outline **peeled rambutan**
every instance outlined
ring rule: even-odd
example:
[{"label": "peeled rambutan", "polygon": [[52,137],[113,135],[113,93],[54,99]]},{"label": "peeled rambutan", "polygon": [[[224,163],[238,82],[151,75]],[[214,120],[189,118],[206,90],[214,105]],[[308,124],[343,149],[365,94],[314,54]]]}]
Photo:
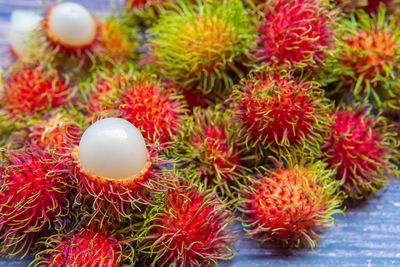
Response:
[{"label": "peeled rambutan", "polygon": [[2,103],[4,108],[14,117],[24,119],[28,116],[40,115],[52,109],[68,105],[74,95],[74,90],[70,85],[67,77],[63,77],[55,70],[48,69],[44,66],[36,65],[32,66],[30,65],[22,64],[12,68],[4,78],[5,93],[2,96]]},{"label": "peeled rambutan", "polygon": [[334,83],[336,88],[334,92],[346,97],[346,93],[351,91],[357,99],[366,98],[380,108],[384,108],[388,106],[395,105],[399,92],[399,83],[397,77],[399,74],[400,36],[398,29],[400,25],[398,18],[386,16],[384,7],[382,4],[377,14],[369,15],[360,9],[351,19],[344,19],[338,24],[337,43],[336,49],[329,58],[326,70],[327,76],[326,81]]},{"label": "peeled rambutan", "polygon": [[180,163],[184,164],[182,168],[196,169],[196,176],[206,184],[212,186],[219,185],[230,193],[229,185],[235,182],[243,175],[245,171],[243,155],[241,155],[243,138],[236,134],[239,126],[232,122],[229,114],[225,112],[219,106],[204,110],[199,108],[195,108],[192,115],[185,122],[180,129],[178,137],[175,142],[177,157]]},{"label": "peeled rambutan", "polygon": [[55,231],[64,227],[69,212],[71,196],[74,185],[73,181],[69,175],[71,170],[67,158],[62,158],[53,154],[43,151],[40,147],[30,146],[21,150],[4,152],[0,168],[1,174],[0,197],[0,228],[1,254],[11,256],[20,255],[24,256],[33,248],[38,238]]},{"label": "peeled rambutan", "polygon": [[286,159],[287,167],[281,161],[278,168],[259,175],[259,179],[251,178],[249,184],[241,186],[240,210],[244,213],[243,226],[250,237],[261,242],[272,241],[279,241],[290,246],[308,245],[312,248],[316,246],[319,236],[318,230],[332,225],[334,221],[332,214],[341,213],[340,208],[342,201],[338,193],[338,184],[333,178],[333,171],[325,168],[325,163],[318,161],[313,163],[295,162]]},{"label": "peeled rambutan", "polygon": [[302,145],[306,143],[310,145],[318,143],[321,139],[320,133],[324,131],[330,122],[328,114],[330,110],[330,105],[328,101],[324,96],[323,91],[319,89],[318,84],[313,82],[303,81],[294,77],[289,73],[275,73],[266,71],[265,73],[253,73],[247,78],[242,81],[241,85],[237,87],[231,97],[233,110],[236,118],[243,124],[243,132],[246,136],[246,144],[250,147],[260,147],[260,151],[266,148],[287,147],[292,146]]},{"label": "peeled rambutan", "polygon": [[155,66],[160,73],[167,78],[173,80],[183,88],[190,90],[196,89],[205,94],[216,92],[222,93],[233,85],[235,79],[243,74],[238,64],[247,60],[244,56],[249,50],[250,44],[253,40],[252,28],[246,16],[246,12],[241,2],[236,0],[224,1],[211,0],[201,4],[199,0],[197,5],[180,3],[174,11],[166,12],[155,26],[149,30],[149,42],[150,54],[155,60]]},{"label": "peeled rambutan", "polygon": [[273,67],[301,68],[308,67],[319,67],[326,58],[326,53],[332,46],[334,35],[332,29],[333,14],[326,2],[317,0],[268,0],[263,5],[264,16],[262,21],[262,25],[258,26],[259,36],[257,43],[259,44],[255,52],[255,57],[259,62],[264,62]]},{"label": "peeled rambutan", "polygon": [[163,162],[157,157],[157,153],[164,149],[159,146],[153,146],[148,150],[144,140],[139,130],[126,120],[115,118],[107,118],[96,122],[86,129],[81,138],[79,145],[74,148],[72,152],[75,168],[74,175],[81,184],[81,189],[76,202],[81,203],[89,203],[92,207],[93,214],[89,215],[93,217],[99,216],[103,219],[119,217],[129,218],[132,214],[129,213],[130,209],[136,209],[138,204],[143,203],[148,203],[147,192],[155,190],[163,179],[160,174],[163,170],[153,168],[169,162]]},{"label": "peeled rambutan", "polygon": [[53,235],[46,239],[44,243],[47,249],[37,254],[35,260],[30,264],[36,266],[84,266],[99,267],[106,266],[113,267],[122,266],[122,264],[132,265],[134,261],[134,252],[127,242],[118,240],[113,233],[109,232],[105,227],[98,229],[94,227],[89,228],[83,227],[70,235],[60,234]]},{"label": "peeled rambutan", "polygon": [[199,186],[189,185],[190,186],[177,184],[174,188],[168,189],[165,193],[158,195],[145,223],[142,230],[138,235],[139,245],[138,243],[139,251],[150,256],[149,261],[152,261],[153,266],[205,266],[216,264],[218,260],[228,260],[234,256],[233,249],[233,243],[235,240],[232,229],[230,227],[234,221],[232,216],[225,205],[217,199],[212,193],[205,191]]},{"label": "peeled rambutan", "polygon": [[397,144],[395,139],[396,133],[392,132],[385,119],[379,115],[375,116],[371,115],[369,109],[358,107],[349,107],[340,109],[335,113],[331,115],[333,120],[330,130],[325,133],[325,137],[326,141],[321,145],[324,159],[328,163],[329,167],[336,170],[336,178],[341,184],[345,192],[352,198],[359,198],[366,197],[370,192],[375,192],[386,184],[391,175],[396,173],[397,168],[393,162],[398,152],[396,150]]}]

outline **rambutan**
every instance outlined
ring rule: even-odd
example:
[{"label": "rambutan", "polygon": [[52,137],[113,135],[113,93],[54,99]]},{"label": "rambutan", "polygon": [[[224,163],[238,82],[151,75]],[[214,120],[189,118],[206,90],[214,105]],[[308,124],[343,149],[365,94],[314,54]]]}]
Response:
[{"label": "rambutan", "polygon": [[341,184],[345,192],[352,198],[359,198],[366,197],[368,193],[375,192],[386,184],[390,175],[396,174],[397,168],[393,162],[398,152],[396,151],[397,143],[395,139],[396,133],[392,132],[385,119],[379,115],[375,116],[371,115],[370,110],[362,107],[347,107],[338,110],[336,113],[332,114],[333,122],[330,130],[325,133],[326,142],[321,144],[324,160],[328,163],[329,167],[336,170],[336,178]]},{"label": "rambutan", "polygon": [[211,193],[203,190],[200,186],[188,185],[180,185],[177,183],[175,187],[167,190],[165,193],[158,195],[145,223],[142,230],[138,235],[139,245],[138,243],[139,250],[144,255],[148,254],[153,266],[203,266],[216,265],[218,260],[228,260],[234,256],[233,249],[233,243],[235,239],[233,232],[230,228],[234,221],[232,216],[225,205],[221,202]]},{"label": "rambutan", "polygon": [[146,196],[148,191],[156,189],[163,178],[159,175],[163,170],[152,168],[169,163],[160,161],[156,154],[164,149],[159,146],[154,146],[148,151],[144,140],[139,130],[126,120],[115,118],[107,118],[96,122],[86,129],[81,138],[79,146],[75,147],[72,153],[75,167],[74,175],[81,184],[81,191],[77,199],[77,203],[85,202],[92,206],[92,218],[99,216],[103,219],[118,217],[119,219],[123,217],[127,218],[132,215],[127,211],[137,208],[137,204],[149,202]]},{"label": "rambutan", "polygon": [[400,4],[398,0],[337,0],[335,1],[337,5],[337,6],[346,12],[353,12],[357,9],[362,9],[369,13],[377,12],[378,11],[381,4],[385,5],[387,9],[391,10],[396,8]]},{"label": "rambutan", "polygon": [[245,9],[240,1],[234,0],[213,1],[198,2],[197,5],[180,3],[175,10],[166,12],[155,26],[149,30],[149,46],[151,56],[155,58],[155,66],[160,73],[167,78],[173,80],[183,88],[190,90],[196,89],[205,94],[227,90],[233,85],[235,79],[243,74],[238,64],[246,61],[245,55],[249,50],[250,45],[254,37],[252,28],[247,18]]},{"label": "rambutan", "polygon": [[239,177],[243,175],[246,169],[243,165],[244,162],[243,155],[241,155],[242,149],[243,138],[235,134],[240,127],[232,122],[229,114],[225,112],[218,106],[214,108],[209,108],[205,110],[199,108],[195,108],[192,115],[184,123],[175,142],[179,162],[183,164],[183,168],[196,169],[196,177],[203,181],[207,185],[215,186],[221,185],[223,189],[230,192],[229,185],[237,181]]},{"label": "rambutan", "polygon": [[70,85],[68,77],[61,76],[56,70],[48,69],[44,66],[38,65],[31,66],[26,64],[16,66],[9,71],[7,76],[4,77],[5,92],[1,100],[4,108],[14,117],[24,119],[28,116],[40,115],[50,110],[55,108],[68,106],[69,103],[74,96],[74,90]]},{"label": "rambutan", "polygon": [[115,267],[124,265],[125,266],[132,266],[134,259],[134,251],[127,241],[121,241],[116,238],[114,234],[108,231],[104,227],[101,229],[83,227],[70,235],[60,234],[53,235],[46,239],[44,243],[47,249],[37,254],[35,260],[30,264],[36,266],[83,266],[100,267],[104,266]]},{"label": "rambutan", "polygon": [[320,133],[324,131],[330,122],[328,114],[331,107],[329,101],[325,98],[322,90],[320,90],[317,83],[305,81],[295,78],[289,73],[275,73],[266,71],[265,73],[252,73],[237,87],[231,97],[233,110],[236,118],[243,124],[243,133],[246,137],[246,144],[250,147],[259,147],[261,151],[267,148],[285,147],[302,145],[307,143],[311,149],[312,144],[317,144],[321,139]]},{"label": "rambutan", "polygon": [[3,157],[0,169],[1,173],[0,198],[0,226],[1,254],[9,256],[20,255],[24,256],[33,248],[38,238],[45,236],[53,231],[58,230],[64,227],[69,211],[71,195],[74,186],[74,182],[70,178],[70,164],[68,164],[68,159],[64,159],[42,150],[38,147],[30,146],[22,150],[3,152]]},{"label": "rambutan", "polygon": [[263,24],[258,27],[259,37],[257,42],[259,45],[255,52],[255,57],[258,61],[263,62],[273,67],[300,68],[321,66],[326,57],[326,52],[331,48],[334,37],[332,30],[333,13],[327,2],[316,0],[270,0],[263,3],[264,11]]},{"label": "rambutan", "polygon": [[289,158],[285,159],[287,166],[280,162],[278,168],[260,175],[259,179],[251,178],[248,185],[243,185],[241,190],[240,209],[244,214],[243,225],[249,236],[261,242],[272,241],[279,241],[290,246],[308,245],[312,248],[317,245],[320,229],[330,226],[334,223],[333,214],[341,213],[340,208],[342,201],[338,194],[338,184],[333,178],[333,171],[325,168],[325,163],[318,161],[313,163],[297,162]]},{"label": "rambutan", "polygon": [[385,9],[382,4],[377,14],[369,15],[360,9],[351,19],[342,20],[338,25],[337,42],[336,51],[332,54],[326,69],[327,75],[326,81],[335,84],[336,88],[335,92],[342,96],[346,96],[346,91],[352,91],[356,99],[362,98],[366,98],[371,101],[380,108],[394,105],[397,99],[399,92],[399,83],[397,77],[399,73],[400,38],[400,34],[398,30],[400,22],[396,17],[387,17],[385,13]]}]

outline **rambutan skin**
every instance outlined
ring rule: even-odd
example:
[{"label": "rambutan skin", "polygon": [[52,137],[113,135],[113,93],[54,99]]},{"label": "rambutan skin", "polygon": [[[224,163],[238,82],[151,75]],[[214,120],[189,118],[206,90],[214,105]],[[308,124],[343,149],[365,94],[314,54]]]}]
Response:
[{"label": "rambutan skin", "polygon": [[4,81],[5,89],[6,91],[1,100],[5,109],[14,117],[24,118],[26,116],[33,116],[42,114],[50,110],[55,108],[68,106],[74,94],[74,89],[70,86],[68,77],[62,77],[56,70],[49,70],[42,66],[31,66],[23,64],[22,66],[16,66],[15,68],[11,69]]},{"label": "rambutan skin", "polygon": [[330,6],[323,1],[315,0],[270,0],[262,4],[264,16],[262,19],[263,24],[258,27],[259,35],[257,42],[260,46],[256,48],[255,55],[256,59],[273,67],[284,66],[290,68],[316,67],[321,65],[326,57],[326,53],[332,46],[334,35],[332,29],[332,23],[334,16]]},{"label": "rambutan skin", "polygon": [[317,83],[300,80],[294,77],[289,73],[266,72],[264,73],[252,73],[237,86],[230,98],[235,118],[243,124],[243,134],[245,134],[248,146],[260,146],[263,148],[285,147],[316,143],[321,139],[320,133],[324,131],[330,122],[328,114],[332,106],[324,96],[323,91],[319,88]]},{"label": "rambutan skin", "polygon": [[340,209],[341,199],[338,194],[338,185],[333,178],[333,170],[327,170],[325,164],[318,160],[317,162],[306,165],[301,164],[295,165],[289,164],[288,168],[282,165],[278,168],[261,175],[260,179],[251,178],[250,183],[241,189],[240,210],[244,213],[243,226],[250,237],[264,243],[269,240],[280,241],[289,246],[298,246],[301,244],[309,246],[313,248],[317,245],[319,235],[317,230],[331,225],[335,222],[331,216],[336,213],[341,213]]},{"label": "rambutan skin", "polygon": [[384,186],[387,182],[390,175],[396,175],[397,168],[392,161],[396,158],[398,145],[395,138],[397,134],[391,131],[390,127],[382,116],[372,116],[369,109],[358,107],[348,107],[339,110],[332,115],[333,121],[330,131],[326,132],[325,137],[326,141],[322,146],[323,157],[330,167],[336,170],[336,178],[341,184],[346,193],[352,198],[360,198],[367,197],[369,193],[375,192]]},{"label": "rambutan skin", "polygon": [[169,79],[173,80],[181,86],[189,90],[196,89],[205,94],[213,92],[221,93],[234,84],[233,77],[242,75],[236,63],[246,61],[245,55],[249,50],[250,45],[254,37],[252,28],[246,16],[246,12],[241,2],[236,0],[226,1],[216,1],[212,0],[195,5],[180,3],[174,11],[166,12],[149,32],[149,36],[155,37],[149,39],[150,54],[155,58],[155,66],[162,75]]},{"label": "rambutan skin", "polygon": [[1,252],[10,256],[28,253],[38,237],[43,236],[51,229],[60,229],[64,226],[66,217],[69,213],[70,201],[75,184],[69,175],[70,171],[68,160],[41,150],[40,147],[31,146],[23,150],[4,152],[1,168],[0,205],[0,214]]},{"label": "rambutan skin", "polygon": [[142,231],[138,236],[143,243],[139,243],[140,251],[151,256],[152,266],[164,265],[173,266],[202,266],[216,264],[218,260],[226,260],[233,257],[233,243],[235,239],[233,236],[233,231],[227,227],[233,224],[233,218],[224,204],[217,200],[213,194],[205,191],[197,186],[184,186],[177,184],[175,188],[171,188],[157,198],[156,203],[150,212]]}]

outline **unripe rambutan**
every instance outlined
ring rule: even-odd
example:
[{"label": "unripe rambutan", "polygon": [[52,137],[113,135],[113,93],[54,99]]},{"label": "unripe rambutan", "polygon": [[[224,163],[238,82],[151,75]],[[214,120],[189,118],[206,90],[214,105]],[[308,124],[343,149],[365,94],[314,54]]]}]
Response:
[{"label": "unripe rambutan", "polygon": [[5,92],[2,98],[3,107],[14,117],[24,119],[28,116],[40,115],[52,109],[60,107],[67,106],[74,95],[74,89],[70,86],[68,77],[63,77],[55,70],[50,70],[43,66],[37,65],[34,66],[22,64],[12,68],[4,79]]},{"label": "unripe rambutan", "polygon": [[246,144],[250,147],[258,147],[260,151],[266,148],[271,148],[295,146],[307,144],[311,147],[319,142],[321,139],[320,133],[324,131],[330,122],[328,114],[330,110],[330,105],[323,93],[319,88],[317,83],[305,81],[295,78],[289,73],[278,73],[267,72],[263,73],[251,73],[235,90],[231,97],[233,102],[232,107],[237,119],[243,124],[243,130],[247,139]]},{"label": "unripe rambutan", "polygon": [[177,157],[183,168],[196,169],[196,176],[206,184],[215,187],[216,185],[224,191],[232,192],[228,187],[243,175],[246,169],[242,164],[244,163],[241,144],[243,143],[243,138],[236,134],[239,126],[232,122],[230,116],[218,106],[214,108],[209,108],[205,110],[195,108],[192,115],[187,119],[179,131],[179,135],[175,143]]},{"label": "unripe rambutan", "polygon": [[149,261],[153,261],[151,266],[206,266],[217,264],[217,260],[228,260],[234,256],[233,249],[233,243],[235,240],[233,232],[229,227],[234,221],[232,216],[228,210],[226,205],[219,201],[212,193],[205,191],[199,186],[189,185],[189,186],[177,184],[174,188],[168,189],[165,193],[158,195],[145,223],[142,230],[138,235],[139,245],[138,243],[139,251],[150,256]]},{"label": "unripe rambutan", "polygon": [[387,182],[390,175],[396,174],[397,168],[392,161],[396,158],[397,151],[395,149],[397,145],[395,138],[396,134],[391,131],[384,118],[378,115],[373,117],[369,111],[361,107],[349,107],[338,110],[335,114],[332,114],[333,120],[330,130],[325,133],[326,142],[321,145],[325,161],[328,163],[329,167],[337,170],[336,179],[340,181],[345,192],[352,198],[357,198],[366,197],[369,193],[374,192],[383,187]]},{"label": "unripe rambutan", "polygon": [[69,213],[70,197],[74,184],[69,175],[70,171],[69,165],[66,159],[61,158],[34,146],[30,146],[22,150],[5,152],[3,158],[0,169],[1,173],[0,198],[0,213],[1,253],[8,256],[19,255],[26,255],[33,247],[38,237],[44,236],[53,230],[62,228],[66,222],[66,217]]},{"label": "unripe rambutan", "polygon": [[48,237],[44,243],[47,249],[37,254],[35,259],[30,265],[37,266],[81,266],[100,267],[104,266],[113,267],[122,266],[125,262],[126,266],[131,266],[134,260],[133,257],[134,253],[133,248],[130,247],[127,241],[119,241],[114,234],[104,228],[98,229],[94,227],[88,228],[84,227],[75,232],[70,235],[58,234]]},{"label": "unripe rambutan", "polygon": [[394,105],[397,101],[397,96],[400,92],[398,79],[396,78],[399,74],[400,36],[398,29],[400,25],[398,18],[385,16],[385,6],[381,6],[378,13],[370,16],[360,9],[351,19],[343,20],[338,24],[337,43],[336,49],[329,59],[326,70],[327,76],[325,80],[331,83],[335,83],[336,88],[335,92],[342,96],[346,97],[347,91],[352,91],[356,99],[362,98],[366,98],[371,101],[380,108]]},{"label": "unripe rambutan", "polygon": [[119,118],[109,118],[98,121],[93,124],[85,131],[80,140],[79,147],[75,147],[72,153],[75,167],[74,175],[77,180],[81,182],[81,191],[78,197],[78,203],[83,197],[83,202],[88,202],[92,207],[93,214],[90,214],[93,218],[98,215],[102,218],[127,217],[133,215],[128,212],[131,208],[136,208],[137,203],[148,203],[146,196],[148,191],[155,189],[163,178],[159,175],[161,171],[152,167],[162,165],[169,162],[161,162],[157,155],[163,149],[158,146],[153,147],[148,150],[140,131],[127,121]]},{"label": "unripe rambutan", "polygon": [[325,164],[319,161],[313,163],[305,164],[305,162],[294,162],[290,159],[286,159],[287,167],[281,162],[278,168],[261,175],[260,179],[251,179],[249,185],[243,185],[241,190],[240,209],[244,214],[243,225],[249,236],[261,242],[265,242],[270,240],[280,241],[287,245],[292,246],[306,245],[312,248],[316,246],[318,241],[319,235],[318,230],[330,226],[334,223],[333,214],[340,213],[341,198],[337,195],[338,184],[333,178],[333,171],[325,169]]},{"label": "unripe rambutan", "polygon": [[299,68],[320,66],[325,59],[327,50],[331,49],[334,36],[332,29],[333,13],[327,2],[316,0],[270,0],[263,3],[264,11],[263,24],[258,27],[260,35],[257,42],[259,46],[256,50],[255,56],[258,61],[264,62],[273,67]]},{"label": "unripe rambutan", "polygon": [[151,56],[155,58],[155,65],[160,73],[167,78],[173,80],[181,86],[189,90],[195,89],[199,90],[204,94],[228,90],[232,85],[237,77],[242,75],[238,63],[242,64],[246,60],[244,56],[249,50],[249,45],[254,37],[251,26],[246,16],[246,12],[241,2],[236,0],[223,0],[207,1],[203,4],[199,0],[197,5],[180,3],[174,11],[166,12],[149,32],[149,45]]}]

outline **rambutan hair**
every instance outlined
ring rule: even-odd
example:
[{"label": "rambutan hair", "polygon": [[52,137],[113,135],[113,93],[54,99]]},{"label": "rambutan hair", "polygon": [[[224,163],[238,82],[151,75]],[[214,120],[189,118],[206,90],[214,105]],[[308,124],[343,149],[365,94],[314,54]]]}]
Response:
[{"label": "rambutan hair", "polygon": [[258,25],[259,36],[257,41],[258,45],[254,55],[257,61],[262,62],[272,67],[281,67],[301,69],[307,67],[320,67],[325,60],[327,51],[332,48],[333,44],[334,36],[332,29],[334,15],[327,1],[313,0],[269,0],[262,4],[262,12],[264,13],[259,26]]},{"label": "rambutan hair", "polygon": [[329,131],[324,134],[325,142],[321,144],[323,155],[323,159],[327,162],[329,167],[336,170],[336,179],[340,182],[345,193],[352,198],[362,198],[367,197],[369,193],[374,193],[387,184],[390,175],[398,175],[398,169],[395,164],[398,153],[397,149],[398,145],[396,139],[397,133],[392,131],[385,118],[379,115],[372,115],[369,108],[362,106],[348,106],[338,109],[336,113],[331,114],[333,121]]},{"label": "rambutan hair", "polygon": [[250,44],[254,37],[252,28],[246,16],[246,11],[241,2],[237,0],[223,1],[212,0],[203,2],[197,0],[195,5],[180,2],[174,10],[165,12],[156,25],[149,30],[149,47],[151,56],[155,59],[155,66],[160,73],[167,78],[173,80],[187,90],[197,89],[204,94],[215,93],[221,93],[229,89],[237,78],[243,75],[241,68],[238,64],[246,61],[245,55],[249,50]]},{"label": "rambutan hair", "polygon": [[279,241],[288,246],[297,246],[304,245],[314,248],[318,242],[320,230],[334,224],[333,214],[342,213],[340,209],[342,199],[338,190],[338,184],[333,178],[334,171],[326,168],[326,164],[321,161],[310,162],[291,156],[286,156],[283,160],[275,162],[276,169],[268,170],[255,176],[249,177],[249,182],[241,186],[240,192],[239,209],[244,215],[242,223],[249,237],[261,242],[272,241]]},{"label": "rambutan hair", "polygon": [[173,266],[200,266],[217,264],[217,260],[228,260],[234,256],[233,242],[235,241],[234,232],[229,226],[234,223],[233,218],[226,205],[221,202],[215,197],[213,193],[205,191],[200,185],[184,185],[177,182],[175,185],[156,197],[154,203],[142,228],[138,235],[138,242],[139,252],[149,256],[148,261],[152,262],[152,266],[164,265]]},{"label": "rambutan hair", "polygon": [[60,157],[48,152],[44,151],[39,147],[31,145],[20,150],[12,151],[3,151],[3,156],[0,169],[1,178],[0,193],[0,226],[1,254],[9,256],[20,255],[24,256],[33,249],[38,238],[63,228],[67,222],[67,218],[70,212],[70,200],[73,199],[73,191],[75,187],[75,183],[70,177],[70,168],[69,159]]}]

